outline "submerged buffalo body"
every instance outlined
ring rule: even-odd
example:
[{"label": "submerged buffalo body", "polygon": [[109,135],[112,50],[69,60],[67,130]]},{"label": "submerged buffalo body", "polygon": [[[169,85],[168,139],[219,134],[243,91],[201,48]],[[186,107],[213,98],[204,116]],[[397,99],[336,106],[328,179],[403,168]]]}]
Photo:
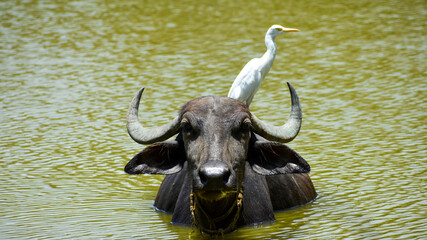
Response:
[{"label": "submerged buffalo body", "polygon": [[[233,231],[237,226],[274,221],[273,211],[284,209],[310,202],[316,197],[316,192],[308,174],[310,166],[299,154],[282,143],[289,142],[298,134],[301,124],[301,110],[298,97],[292,86],[288,83],[291,92],[292,106],[290,117],[283,126],[278,127],[267,124],[253,115],[245,105],[237,100],[224,97],[212,96],[196,98],[185,104],[175,119],[163,126],[152,128],[144,128],[138,120],[138,106],[143,89],[140,90],[130,105],[127,122],[128,132],[135,141],[142,144],[151,144],[133,158],[125,167],[125,171],[130,174],[166,174],[155,201],[155,208],[174,214],[171,222],[181,224],[195,224],[204,232],[215,234]],[[175,141],[163,141],[177,134]]]}]

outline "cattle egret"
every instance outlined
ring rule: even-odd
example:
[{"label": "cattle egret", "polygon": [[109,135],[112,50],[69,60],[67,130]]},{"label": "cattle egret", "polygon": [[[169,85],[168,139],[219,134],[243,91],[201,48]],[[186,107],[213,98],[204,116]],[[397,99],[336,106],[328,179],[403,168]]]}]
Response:
[{"label": "cattle egret", "polygon": [[267,50],[264,55],[260,58],[255,58],[251,60],[247,63],[239,74],[236,78],[227,96],[231,98],[237,99],[245,103],[248,108],[256,92],[259,88],[263,79],[265,78],[271,67],[276,56],[277,46],[275,42],[275,37],[283,33],[288,32],[298,32],[298,29],[290,28],[286,28],[282,26],[278,25],[272,25],[268,30],[265,36],[265,43],[267,47]]}]

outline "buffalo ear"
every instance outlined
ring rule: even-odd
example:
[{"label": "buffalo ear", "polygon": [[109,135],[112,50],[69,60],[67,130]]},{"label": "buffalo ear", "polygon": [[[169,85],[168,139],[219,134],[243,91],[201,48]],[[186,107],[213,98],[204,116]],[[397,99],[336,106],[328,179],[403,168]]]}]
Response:
[{"label": "buffalo ear", "polygon": [[186,159],[185,157],[184,150],[182,146],[177,140],[169,142],[161,142],[155,143],[147,147],[130,160],[125,167],[124,171],[129,174],[171,174],[176,173],[180,171]]},{"label": "buffalo ear", "polygon": [[281,143],[264,140],[260,141],[254,141],[249,148],[248,155],[248,161],[254,171],[259,174],[264,175],[284,174],[295,173],[306,173],[310,172],[310,167],[308,163],[296,152],[287,146]]}]

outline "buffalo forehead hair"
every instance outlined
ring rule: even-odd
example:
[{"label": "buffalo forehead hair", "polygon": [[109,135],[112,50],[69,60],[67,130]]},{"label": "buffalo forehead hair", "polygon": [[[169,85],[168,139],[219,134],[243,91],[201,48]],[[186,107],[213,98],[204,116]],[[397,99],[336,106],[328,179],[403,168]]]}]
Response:
[{"label": "buffalo forehead hair", "polygon": [[181,117],[185,112],[196,112],[203,115],[213,112],[223,113],[234,114],[238,112],[246,112],[250,116],[250,112],[246,105],[238,100],[226,97],[214,96],[202,96],[204,97],[199,97],[192,100],[186,103],[181,109],[180,113]]}]

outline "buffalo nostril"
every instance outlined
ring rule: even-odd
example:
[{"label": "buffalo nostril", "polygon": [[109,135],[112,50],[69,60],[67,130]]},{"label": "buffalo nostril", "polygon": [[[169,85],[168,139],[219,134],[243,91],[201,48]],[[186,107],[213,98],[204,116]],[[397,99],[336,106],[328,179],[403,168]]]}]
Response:
[{"label": "buffalo nostril", "polygon": [[230,171],[228,171],[224,174],[223,179],[223,183],[226,184],[228,183],[230,176]]},{"label": "buffalo nostril", "polygon": [[207,178],[206,177],[204,173],[203,172],[202,170],[199,174],[199,175],[202,185],[206,185]]},{"label": "buffalo nostril", "polygon": [[199,171],[199,177],[202,185],[207,187],[209,188],[213,187],[214,188],[220,188],[224,185],[228,183],[230,178],[231,173],[230,170],[226,164],[220,161],[208,161],[208,162],[202,165]]}]

